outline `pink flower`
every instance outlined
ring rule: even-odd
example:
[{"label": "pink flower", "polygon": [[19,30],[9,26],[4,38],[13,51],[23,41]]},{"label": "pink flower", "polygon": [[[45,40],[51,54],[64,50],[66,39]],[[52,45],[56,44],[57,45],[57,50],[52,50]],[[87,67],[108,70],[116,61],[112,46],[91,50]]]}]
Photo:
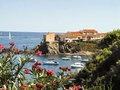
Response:
[{"label": "pink flower", "polygon": [[42,54],[42,51],[38,51],[37,54],[39,56],[43,55]]},{"label": "pink flower", "polygon": [[4,47],[1,43],[0,45],[0,49],[1,51]]},{"label": "pink flower", "polygon": [[14,46],[15,44],[16,43],[13,42],[9,43],[11,46]]},{"label": "pink flower", "polygon": [[25,69],[25,73],[28,74],[31,72],[28,68],[26,71]]},{"label": "pink flower", "polygon": [[47,73],[48,76],[53,76],[54,74],[54,70],[48,70]]},{"label": "pink flower", "polygon": [[79,90],[81,87],[79,84],[78,86],[74,86],[74,88],[75,90]]},{"label": "pink flower", "polygon": [[1,90],[6,90],[6,88],[1,88]]}]

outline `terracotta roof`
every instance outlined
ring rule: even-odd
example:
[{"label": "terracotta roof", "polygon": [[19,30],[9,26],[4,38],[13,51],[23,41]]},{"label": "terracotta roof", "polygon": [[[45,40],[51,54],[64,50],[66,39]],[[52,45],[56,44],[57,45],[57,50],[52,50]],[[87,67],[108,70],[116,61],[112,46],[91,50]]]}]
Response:
[{"label": "terracotta roof", "polygon": [[61,34],[57,34],[58,36],[63,37],[75,37],[88,36],[93,37],[97,36],[106,35],[106,33],[99,33],[97,34],[93,34],[95,35],[91,34],[87,35],[83,34],[73,35]]},{"label": "terracotta roof", "polygon": [[81,34],[81,32],[67,32],[67,34]]},{"label": "terracotta roof", "polygon": [[55,34],[54,32],[49,32],[43,35]]},{"label": "terracotta roof", "polygon": [[98,33],[98,35],[107,35],[107,33]]},{"label": "terracotta roof", "polygon": [[81,31],[88,32],[97,32],[97,30],[91,29],[85,29]]}]

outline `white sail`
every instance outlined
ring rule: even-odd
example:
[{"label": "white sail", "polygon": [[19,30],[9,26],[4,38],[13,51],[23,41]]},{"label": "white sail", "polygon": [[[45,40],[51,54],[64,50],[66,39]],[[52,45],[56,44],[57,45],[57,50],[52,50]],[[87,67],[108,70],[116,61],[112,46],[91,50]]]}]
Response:
[{"label": "white sail", "polygon": [[12,39],[11,34],[9,31],[9,39]]}]

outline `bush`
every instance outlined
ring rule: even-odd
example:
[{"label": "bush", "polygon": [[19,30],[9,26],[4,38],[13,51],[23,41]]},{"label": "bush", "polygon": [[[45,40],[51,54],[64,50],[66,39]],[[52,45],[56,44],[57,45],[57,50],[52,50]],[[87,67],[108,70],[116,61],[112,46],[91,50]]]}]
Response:
[{"label": "bush", "polygon": [[[56,72],[55,74],[54,70],[48,70],[48,71],[44,68],[40,67],[41,63],[37,61],[31,66],[31,69],[28,69],[25,65],[31,61],[31,56],[26,54],[25,53],[21,55],[19,59],[14,55],[19,54],[19,50],[13,46],[16,44],[12,43],[12,45],[10,42],[10,48],[9,46],[8,51],[7,53],[3,53],[4,49],[4,46],[0,44],[0,77],[0,86],[2,89],[3,90],[58,90],[58,88],[65,89],[65,88],[69,88],[70,86],[74,89],[73,90],[81,88],[80,85],[76,86],[71,82],[74,80],[74,73],[72,73],[70,68],[66,67],[60,67],[61,71],[62,72]],[[37,50],[36,55],[41,56],[42,54],[42,52]]]}]

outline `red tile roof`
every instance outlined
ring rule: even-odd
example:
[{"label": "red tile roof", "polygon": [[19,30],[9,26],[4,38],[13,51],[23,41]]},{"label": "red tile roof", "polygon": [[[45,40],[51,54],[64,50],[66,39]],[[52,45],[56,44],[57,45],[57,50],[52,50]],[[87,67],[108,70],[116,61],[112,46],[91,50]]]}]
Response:
[{"label": "red tile roof", "polygon": [[67,32],[67,34],[81,34],[81,32]]},{"label": "red tile roof", "polygon": [[88,32],[97,32],[97,30],[91,29],[85,29],[81,31]]},{"label": "red tile roof", "polygon": [[43,35],[55,34],[54,32],[49,32]]},{"label": "red tile roof", "polygon": [[84,37],[91,36],[89,37],[99,36],[106,35],[106,33],[99,33],[97,34],[92,34],[86,35],[84,34],[72,35],[61,34],[57,34],[58,36],[63,37],[77,37],[86,36]]}]

